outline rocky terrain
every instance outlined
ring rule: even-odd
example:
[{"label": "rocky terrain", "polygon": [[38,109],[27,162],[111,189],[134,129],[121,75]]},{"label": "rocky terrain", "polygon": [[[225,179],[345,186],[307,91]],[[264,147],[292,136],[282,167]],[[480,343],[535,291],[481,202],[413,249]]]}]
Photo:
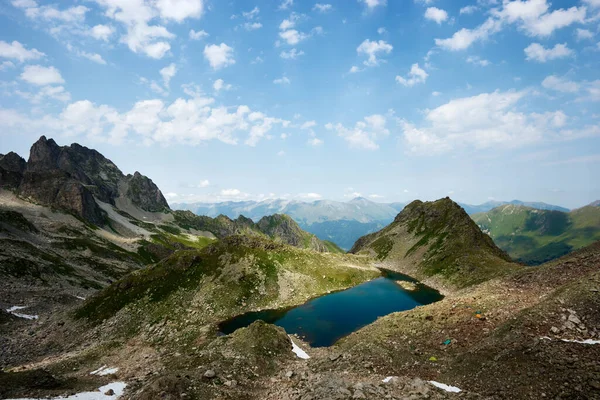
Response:
[{"label": "rocky terrain", "polygon": [[[416,201],[406,206],[388,227],[359,239],[349,255],[305,232],[287,215],[275,215],[259,219],[197,216],[189,211],[171,211],[157,187],[140,174],[125,176],[107,158],[80,146],[59,147],[42,137],[26,163],[13,155],[0,158],[3,188],[0,194],[0,398],[66,396],[88,391],[104,398],[141,399],[455,399],[537,399],[541,398],[592,399],[600,397],[600,241],[555,261],[530,268],[512,262],[457,204],[447,198],[432,202]],[[284,308],[379,277],[380,267],[404,273],[421,280],[446,294],[442,301],[385,316],[327,347],[313,348],[281,328],[259,321],[225,336],[218,331],[219,322],[250,311]],[[89,195],[96,206],[87,203]]]}]

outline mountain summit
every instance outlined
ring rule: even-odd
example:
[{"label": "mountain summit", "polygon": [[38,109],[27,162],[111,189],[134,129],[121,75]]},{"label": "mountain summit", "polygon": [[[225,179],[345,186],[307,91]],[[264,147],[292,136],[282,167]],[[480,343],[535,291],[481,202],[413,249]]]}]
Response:
[{"label": "mountain summit", "polygon": [[138,173],[125,176],[114,163],[95,150],[76,144],[69,146],[58,146],[54,140],[43,136],[31,147],[29,159],[27,162],[14,153],[10,153],[0,159],[0,187],[15,190],[22,196],[43,205],[50,206],[69,211],[90,222],[97,224],[104,224],[105,214],[96,200],[116,206],[119,199],[129,202],[145,211],[156,212],[170,210],[166,200],[156,185],[148,178]]},{"label": "mountain summit", "polygon": [[364,236],[358,240],[352,248],[350,253],[369,254],[382,261],[385,267],[422,279],[432,278],[446,282],[455,287],[464,287],[480,282],[515,268],[507,254],[497,247],[489,236],[484,234],[459,205],[448,198],[444,198],[433,202],[414,201],[407,206],[396,217],[392,223],[380,231]]}]

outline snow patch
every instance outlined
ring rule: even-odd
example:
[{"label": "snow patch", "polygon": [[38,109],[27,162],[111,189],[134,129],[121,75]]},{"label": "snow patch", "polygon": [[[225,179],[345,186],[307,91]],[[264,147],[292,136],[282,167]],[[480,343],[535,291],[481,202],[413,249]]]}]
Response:
[{"label": "snow patch", "polygon": [[391,381],[393,378],[397,378],[394,376],[389,376],[385,378],[381,381],[384,383],[387,383]]},{"label": "snow patch", "polygon": [[[594,345],[592,344],[600,344],[600,340],[589,339],[581,340],[575,340],[560,338],[561,341],[565,342]],[[540,338],[540,339],[545,340],[553,340],[552,338],[545,336]]]},{"label": "snow patch", "polygon": [[292,344],[292,351],[296,354],[298,358],[305,359],[309,359],[310,357],[307,353],[294,343],[294,342],[290,336],[290,340]]},{"label": "snow patch", "polygon": [[457,393],[461,392],[461,389],[457,387],[448,385],[434,381],[427,381],[431,384],[436,387],[446,391],[448,392]]},{"label": "snow patch", "polygon": [[75,295],[77,296],[74,296],[78,299],[79,299],[83,301],[87,300],[86,299],[85,297]]},{"label": "snow patch", "polygon": [[[83,392],[79,393],[66,397],[61,396],[53,398],[55,400],[117,400],[123,393],[127,385],[123,382],[115,382],[99,387],[97,391],[93,392]],[[8,399],[11,400],[45,400],[40,398],[21,398],[19,399]],[[114,393],[113,395],[106,395],[105,393],[112,389]]]},{"label": "snow patch", "polygon": [[90,375],[94,375],[103,376],[112,374],[116,373],[119,369],[118,367],[112,367],[108,368],[106,367],[108,366],[104,365],[98,369],[94,371],[90,372]]},{"label": "snow patch", "polygon": [[26,319],[31,320],[38,319],[38,315],[32,315],[20,313],[15,312],[15,311],[27,308],[29,306],[14,306],[7,309],[5,311],[17,317]]}]

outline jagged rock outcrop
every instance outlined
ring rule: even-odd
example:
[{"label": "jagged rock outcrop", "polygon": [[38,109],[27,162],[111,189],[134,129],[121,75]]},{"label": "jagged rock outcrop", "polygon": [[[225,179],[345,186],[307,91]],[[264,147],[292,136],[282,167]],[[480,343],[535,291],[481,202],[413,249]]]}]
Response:
[{"label": "jagged rock outcrop", "polygon": [[[43,136],[31,147],[29,160],[25,163],[12,156],[5,163],[11,167],[11,182],[20,181],[16,187],[23,197],[29,198],[41,204],[67,210],[90,222],[97,224],[105,224],[105,214],[96,202],[96,199],[114,206],[118,197],[125,197],[134,205],[146,211],[155,212],[170,210],[166,200],[156,185],[148,178],[137,172],[133,175],[125,176],[115,164],[97,151],[77,144],[59,147],[54,140]],[[0,163],[0,169],[8,170],[2,161],[11,154],[3,157]],[[4,172],[0,182],[4,182]]]},{"label": "jagged rock outcrop", "polygon": [[349,252],[369,254],[384,262],[388,267],[410,275],[422,280],[432,277],[443,281],[455,287],[463,287],[478,283],[518,267],[510,261],[509,256],[495,245],[490,237],[484,234],[460,206],[448,198],[431,202],[413,201],[398,215],[392,223],[380,231],[361,237]]},{"label": "jagged rock outcrop", "polygon": [[127,184],[126,198],[127,196],[133,204],[146,211],[153,212],[161,212],[169,209],[169,205],[158,187],[154,184],[152,180],[136,171],[133,176],[129,174],[126,178]]},{"label": "jagged rock outcrop", "polygon": [[5,155],[0,155],[0,188],[15,189],[20,185],[26,166],[26,161],[17,154],[13,152],[10,152]]}]

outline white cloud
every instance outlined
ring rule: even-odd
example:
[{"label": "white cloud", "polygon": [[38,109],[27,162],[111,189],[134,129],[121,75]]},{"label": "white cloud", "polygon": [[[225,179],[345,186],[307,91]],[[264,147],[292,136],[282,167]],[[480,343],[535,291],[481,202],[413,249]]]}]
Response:
[{"label": "white cloud", "polygon": [[395,80],[404,86],[411,87],[419,83],[424,83],[428,76],[427,72],[419,67],[418,62],[412,65],[407,77],[405,78],[400,76],[396,76]]},{"label": "white cloud", "polygon": [[89,31],[89,35],[93,37],[98,40],[101,40],[107,42],[112,35],[113,35],[115,31],[113,27],[108,25],[99,24],[92,27]]},{"label": "white cloud", "polygon": [[65,23],[79,23],[84,21],[85,15],[89,10],[87,7],[79,5],[60,10],[53,5],[46,5],[40,6],[34,1],[21,1],[17,0],[12,2],[13,6],[23,9],[27,18],[49,21],[55,21]]},{"label": "white cloud", "polygon": [[536,142],[548,135],[560,135],[559,129],[565,124],[566,116],[562,111],[548,112],[541,114],[532,113],[528,114],[518,111],[517,107],[520,100],[526,96],[526,92],[509,91],[505,92],[496,91],[491,93],[483,93],[475,96],[451,100],[447,103],[434,109],[426,111],[423,126],[419,127],[406,121],[399,121],[403,131],[404,139],[410,151],[425,154],[430,154],[448,151],[460,146],[471,146],[477,148],[504,147],[513,148]]},{"label": "white cloud", "polygon": [[200,40],[204,38],[209,36],[209,34],[205,31],[204,30],[196,31],[192,29],[189,32],[189,38],[192,40]]},{"label": "white cloud", "polygon": [[478,7],[473,5],[469,5],[469,6],[462,7],[459,12],[460,15],[466,14],[467,15],[472,14],[478,10]]},{"label": "white cloud", "polygon": [[312,128],[316,126],[316,121],[312,120],[311,121],[307,121],[303,123],[300,127],[303,130]]},{"label": "white cloud", "polygon": [[321,145],[324,143],[321,139],[314,137],[315,138],[310,138],[307,143],[312,146],[316,147]]},{"label": "white cloud", "polygon": [[349,73],[356,73],[362,71],[358,66],[352,66],[349,71]]},{"label": "white cloud", "polygon": [[334,125],[330,123],[326,124],[325,126],[327,130],[335,131],[338,135],[348,142],[350,147],[371,150],[379,149],[379,145],[375,142],[380,139],[389,135],[389,131],[386,127],[387,120],[385,116],[378,114],[365,117],[362,121],[358,121],[353,128],[347,128],[340,123]]},{"label": "white cloud", "polygon": [[1,63],[0,64],[0,71],[6,70],[10,68],[14,68],[15,66],[15,64],[10,61],[5,61]]},{"label": "white cloud", "polygon": [[290,8],[293,4],[294,0],[282,0],[279,7],[278,6],[278,10],[286,10]]},{"label": "white cloud", "polygon": [[14,93],[28,100],[33,104],[37,104],[41,103],[44,99],[51,99],[63,102],[67,102],[70,101],[71,97],[70,93],[66,91],[63,86],[42,86],[38,93],[23,92],[18,90]]},{"label": "white cloud", "polygon": [[305,54],[302,50],[299,51],[295,48],[290,49],[292,50],[287,51],[283,51],[280,53],[280,57],[284,59],[289,59],[294,60],[301,56]]},{"label": "white cloud", "polygon": [[251,31],[256,30],[262,28],[263,25],[259,22],[247,22],[243,24],[242,25],[243,29],[244,29],[247,31]]},{"label": "white cloud", "polygon": [[432,96],[437,97],[441,95],[442,93],[438,91],[434,91],[433,93],[432,91]]},{"label": "white cloud", "polygon": [[469,63],[484,67],[488,66],[492,63],[491,62],[485,59],[483,59],[478,56],[470,56],[465,60]]},{"label": "white cloud", "polygon": [[553,75],[546,77],[542,82],[542,87],[549,89],[562,92],[573,93],[579,91],[580,87],[578,83]]},{"label": "white cloud", "polygon": [[372,194],[368,195],[369,198],[374,199],[381,199],[385,197],[386,196],[375,194]]},{"label": "white cloud", "polygon": [[440,24],[448,19],[448,15],[446,11],[445,10],[434,7],[430,7],[426,9],[424,16],[427,19],[434,21],[439,24]]},{"label": "white cloud", "polygon": [[357,53],[360,54],[367,55],[368,59],[364,61],[364,65],[369,66],[377,66],[380,60],[377,58],[378,54],[388,54],[393,50],[393,46],[382,40],[376,41],[370,41],[369,39],[365,39],[357,48]]},{"label": "white cloud", "polygon": [[17,60],[20,62],[24,62],[29,60],[33,60],[41,58],[46,55],[36,49],[27,50],[20,42],[16,41],[9,43],[4,41],[0,41],[0,57],[12,59]]},{"label": "white cloud", "polygon": [[279,35],[280,37],[287,42],[288,45],[295,45],[309,37],[310,36],[306,34],[298,31],[294,29],[290,29],[280,32]]},{"label": "white cloud", "polygon": [[70,136],[86,135],[91,141],[114,143],[132,142],[150,145],[154,143],[178,143],[186,145],[195,145],[212,140],[217,140],[230,144],[236,144],[245,137],[245,143],[253,147],[277,125],[286,128],[291,122],[255,112],[245,105],[233,106],[212,106],[214,99],[202,95],[194,85],[184,85],[184,90],[192,98],[178,98],[169,105],[158,99],[137,101],[129,111],[119,112],[109,105],[97,105],[88,100],[82,100],[69,104],[58,114],[31,117],[9,109],[0,109],[0,114],[7,119],[0,118],[0,126],[4,132],[25,132],[36,133],[42,130],[48,134],[58,134]]},{"label": "white cloud", "polygon": [[568,57],[572,56],[574,54],[572,50],[567,47],[566,43],[562,44],[557,44],[552,48],[544,48],[541,44],[537,43],[533,43],[523,50],[528,61],[534,61],[543,63],[551,60]]},{"label": "white cloud", "polygon": [[517,23],[528,35],[544,37],[548,36],[556,30],[570,25],[576,22],[584,23],[586,12],[586,7],[572,7],[568,9],[558,9],[548,13],[550,5],[544,0],[527,0],[525,1],[518,0],[514,1],[505,1],[502,10],[493,11],[495,15],[509,23]]},{"label": "white cloud", "polygon": [[314,11],[317,11],[321,13],[325,13],[330,11],[334,8],[333,7],[331,4],[326,4],[316,3],[313,8]]},{"label": "white cloud", "polygon": [[169,66],[162,68],[159,72],[163,80],[164,85],[168,90],[170,83],[171,79],[176,75],[177,69],[176,65],[172,62]]},{"label": "white cloud", "polygon": [[586,4],[588,6],[592,8],[599,8],[600,6],[600,0],[582,0],[582,2]]},{"label": "white cloud", "polygon": [[285,84],[290,84],[291,82],[292,81],[288,78],[284,76],[283,77],[273,80],[273,83],[276,84],[282,85]]},{"label": "white cloud", "polygon": [[51,84],[64,83],[64,80],[61,75],[59,71],[54,67],[45,67],[38,65],[27,65],[24,69],[20,76],[20,79],[32,84],[40,86],[50,85]]},{"label": "white cloud", "polygon": [[387,33],[387,31],[385,27],[381,27],[377,29],[378,34],[382,35],[386,33]]},{"label": "white cloud", "polygon": [[576,34],[577,40],[584,40],[591,39],[594,37],[594,33],[590,31],[585,29],[577,28],[576,30]]},{"label": "white cloud", "polygon": [[216,70],[231,65],[235,64],[235,60],[233,56],[233,49],[224,43],[219,44],[221,45],[209,45],[205,46],[204,53],[205,58],[208,60],[212,68]]},{"label": "white cloud", "polygon": [[78,55],[96,63],[100,64],[105,65],[107,64],[105,60],[102,57],[102,56],[96,53],[90,53],[83,51],[81,51],[77,53]]},{"label": "white cloud", "polygon": [[218,92],[222,90],[226,90],[225,91],[233,89],[231,84],[226,84],[223,79],[217,79],[213,84],[213,89]]},{"label": "white cloud", "polygon": [[301,198],[313,200],[317,200],[322,198],[322,195],[321,195],[317,193],[302,193],[298,194],[298,197]]},{"label": "white cloud", "polygon": [[156,0],[155,4],[161,18],[167,20],[172,20],[180,23],[181,22],[188,18],[198,18],[202,15],[204,8],[203,0]]},{"label": "white cloud", "polygon": [[365,4],[368,9],[371,10],[379,6],[385,6],[387,2],[386,0],[358,0]]},{"label": "white cloud", "polygon": [[501,22],[492,18],[488,18],[482,25],[474,29],[463,28],[454,33],[452,37],[445,39],[435,39],[435,44],[440,47],[447,50],[456,51],[467,49],[469,47],[474,43],[478,41],[486,41],[490,35],[498,32],[501,28]]},{"label": "white cloud", "polygon": [[286,154],[285,151],[281,150],[277,153],[277,156],[281,157],[285,155]]},{"label": "white cloud", "polygon": [[473,29],[463,28],[454,33],[452,37],[445,39],[435,39],[436,45],[447,50],[457,51],[466,49],[476,42],[487,40],[489,36],[498,32],[507,24],[515,24],[529,35],[536,37],[546,37],[550,35],[556,30],[578,22],[585,23],[586,7],[574,7],[549,11],[550,6],[546,0],[504,0],[502,6],[491,10],[492,16],[479,26]]},{"label": "white cloud", "polygon": [[242,12],[242,16],[247,19],[253,19],[257,17],[260,12],[260,10],[256,5],[251,11],[247,12]]}]

